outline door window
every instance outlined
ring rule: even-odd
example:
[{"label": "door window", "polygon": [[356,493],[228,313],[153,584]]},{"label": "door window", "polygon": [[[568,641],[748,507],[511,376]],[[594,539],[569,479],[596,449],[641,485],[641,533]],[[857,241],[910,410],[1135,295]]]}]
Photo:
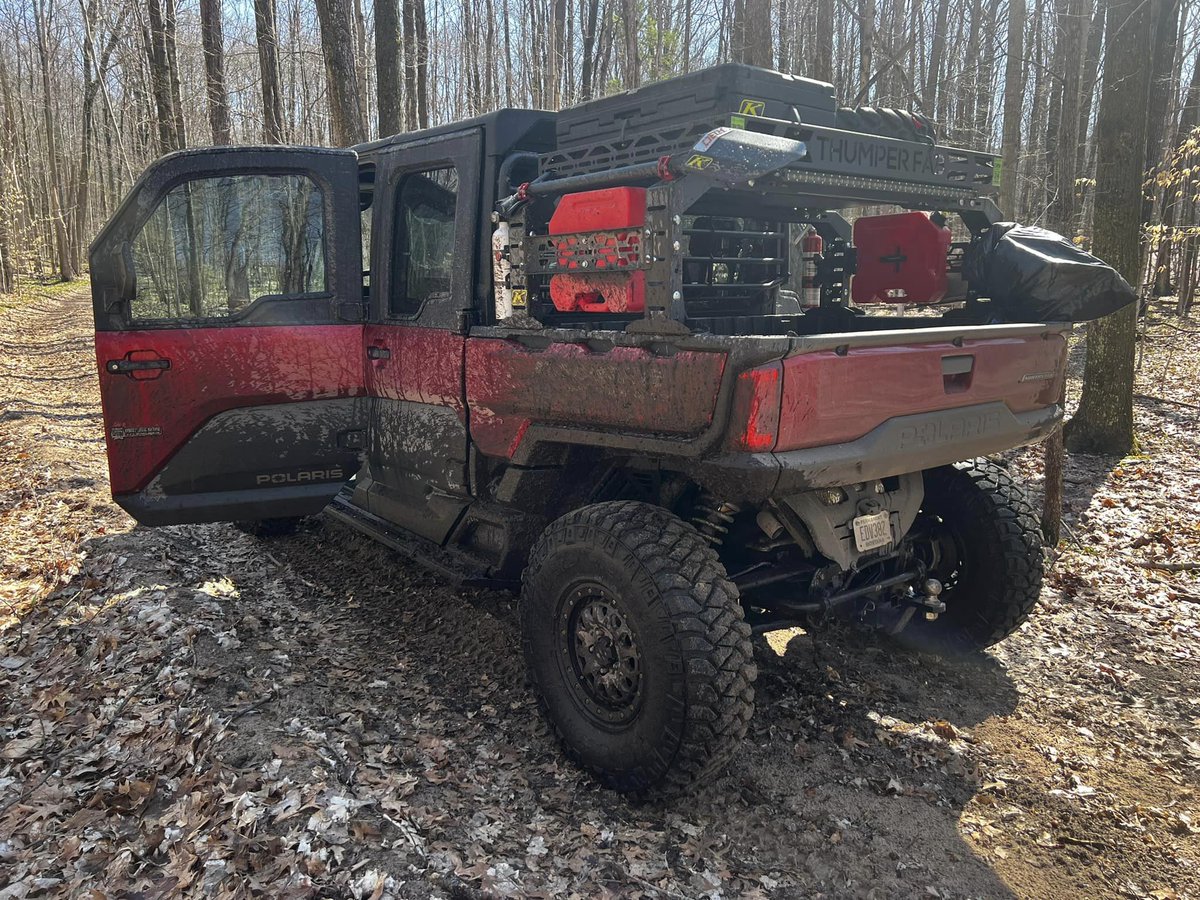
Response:
[{"label": "door window", "polygon": [[404,176],[398,189],[393,260],[393,285],[389,302],[389,313],[394,316],[414,315],[429,298],[449,295],[454,265],[455,223],[459,176],[453,165]]},{"label": "door window", "polygon": [[169,190],[138,233],[132,249],[137,288],[131,311],[133,320],[228,318],[263,297],[294,297],[327,292],[323,197],[320,188],[308,177],[301,175],[242,174],[187,181]]}]

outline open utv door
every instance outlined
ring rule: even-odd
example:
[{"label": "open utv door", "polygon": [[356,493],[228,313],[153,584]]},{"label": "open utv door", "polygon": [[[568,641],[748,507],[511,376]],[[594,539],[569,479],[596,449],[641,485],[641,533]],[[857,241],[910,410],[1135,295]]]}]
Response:
[{"label": "open utv door", "polygon": [[97,353],[112,490],[116,502],[146,525],[301,516],[320,511],[359,467],[366,426],[362,324],[363,295],[357,157],[353,151],[279,148],[185,150],[151,165],[90,248]]}]

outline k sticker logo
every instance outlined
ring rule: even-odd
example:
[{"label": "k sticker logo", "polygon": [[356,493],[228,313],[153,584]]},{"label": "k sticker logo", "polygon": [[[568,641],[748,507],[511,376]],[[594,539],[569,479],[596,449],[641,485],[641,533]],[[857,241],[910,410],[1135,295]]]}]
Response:
[{"label": "k sticker logo", "polygon": [[514,308],[525,308],[527,305],[527,291],[523,289],[517,289],[512,291],[512,304]]},{"label": "k sticker logo", "polygon": [[685,164],[686,168],[704,171],[713,165],[714,161],[712,157],[699,154],[695,154],[689,158]]},{"label": "k sticker logo", "polygon": [[741,101],[739,112],[740,115],[754,116],[762,116],[765,109],[765,101],[746,98]]}]

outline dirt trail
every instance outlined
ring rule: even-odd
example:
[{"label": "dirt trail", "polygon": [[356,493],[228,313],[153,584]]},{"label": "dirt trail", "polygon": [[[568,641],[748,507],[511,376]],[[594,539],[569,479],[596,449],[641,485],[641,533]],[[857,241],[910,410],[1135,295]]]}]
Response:
[{"label": "dirt trail", "polygon": [[[553,897],[1199,897],[1200,595],[1194,572],[1144,567],[1200,557],[1196,411],[1144,400],[1138,410],[1148,455],[1119,464],[1076,458],[1068,469],[1072,542],[1053,572],[1040,614],[995,652],[958,664],[911,656],[858,632],[777,633],[759,647],[758,711],[741,756],[709,790],[673,804],[640,805],[599,789],[565,762],[538,716],[524,681],[511,595],[454,591],[351,531],[318,518],[293,537],[263,544],[224,525],[139,529],[109,502],[86,294],[74,292],[3,310],[0,334],[0,900],[97,892],[90,896]],[[1143,366],[1147,394],[1195,404],[1196,364],[1163,342]],[[1026,452],[1009,460],[1037,480],[1037,455]]]}]

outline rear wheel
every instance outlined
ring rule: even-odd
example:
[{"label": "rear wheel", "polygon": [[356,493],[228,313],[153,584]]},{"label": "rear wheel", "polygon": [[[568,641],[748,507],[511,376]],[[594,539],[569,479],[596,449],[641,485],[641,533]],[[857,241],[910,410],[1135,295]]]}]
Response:
[{"label": "rear wheel", "polygon": [[918,556],[926,563],[930,576],[942,582],[946,611],[933,621],[917,618],[899,635],[901,642],[920,650],[953,654],[983,649],[1007,637],[1023,623],[1039,600],[1044,564],[1042,537],[1034,508],[1022,489],[997,464],[980,459],[925,472],[925,500],[912,532]]},{"label": "rear wheel", "polygon": [[280,537],[295,533],[302,517],[285,517],[246,521],[238,521],[233,523],[237,529],[251,536],[262,538]]},{"label": "rear wheel", "polygon": [[524,577],[521,610],[524,650],[534,691],[569,755],[607,786],[625,792],[673,794],[685,790],[726,763],[740,743],[753,712],[754,667],[750,635],[735,588],[710,545],[691,527],[664,510],[645,503],[618,501],[587,506],[552,522],[534,547]]}]

